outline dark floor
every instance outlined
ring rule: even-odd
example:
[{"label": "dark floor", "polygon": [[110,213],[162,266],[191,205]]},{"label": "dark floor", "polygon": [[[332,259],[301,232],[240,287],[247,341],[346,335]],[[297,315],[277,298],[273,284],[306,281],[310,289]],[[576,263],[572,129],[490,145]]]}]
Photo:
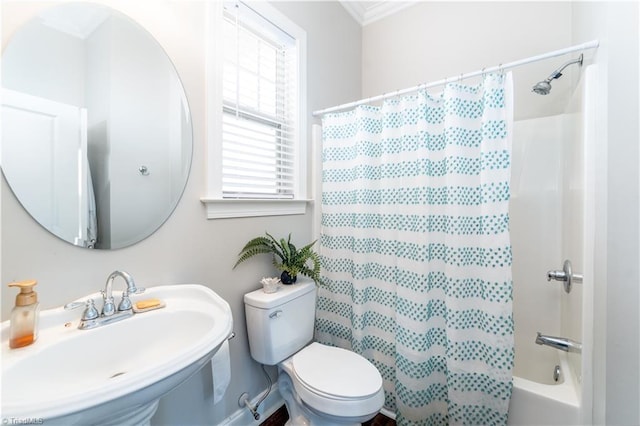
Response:
[{"label": "dark floor", "polygon": [[284,426],[289,417],[285,404],[277,410],[269,417],[265,421],[260,424],[260,426]]},{"label": "dark floor", "polygon": [[377,415],[371,420],[367,422],[363,423],[363,426],[396,426],[396,422],[392,419],[380,413]]},{"label": "dark floor", "polygon": [[[281,407],[262,423],[261,422],[261,426],[283,426],[289,418],[288,413],[284,405]],[[379,414],[371,420],[367,422],[363,423],[363,426],[397,426],[394,420],[387,417],[382,414]]]}]

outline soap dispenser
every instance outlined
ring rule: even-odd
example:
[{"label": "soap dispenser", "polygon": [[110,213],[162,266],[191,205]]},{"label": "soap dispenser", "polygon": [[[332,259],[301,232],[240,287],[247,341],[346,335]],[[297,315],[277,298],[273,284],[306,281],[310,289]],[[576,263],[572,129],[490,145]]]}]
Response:
[{"label": "soap dispenser", "polygon": [[32,288],[38,283],[35,279],[9,283],[8,287],[20,287],[20,292],[16,297],[16,303],[11,313],[10,322],[10,338],[9,342],[10,348],[20,348],[32,344],[37,338],[39,310],[39,304],[37,298],[37,294]]}]

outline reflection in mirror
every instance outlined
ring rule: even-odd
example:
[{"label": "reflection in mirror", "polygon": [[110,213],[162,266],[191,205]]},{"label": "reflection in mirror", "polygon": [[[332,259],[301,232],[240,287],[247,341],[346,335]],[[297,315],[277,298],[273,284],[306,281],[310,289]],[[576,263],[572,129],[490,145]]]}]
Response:
[{"label": "reflection in mirror", "polygon": [[164,51],[151,35],[132,20],[119,12],[94,4],[72,3],[47,9],[15,33],[2,53],[2,169],[7,182],[22,205],[37,222],[60,238],[79,247],[114,249],[129,246],[149,236],[164,223],[176,207],[187,181],[192,157],[192,133],[189,110],[184,90],[175,69]]}]

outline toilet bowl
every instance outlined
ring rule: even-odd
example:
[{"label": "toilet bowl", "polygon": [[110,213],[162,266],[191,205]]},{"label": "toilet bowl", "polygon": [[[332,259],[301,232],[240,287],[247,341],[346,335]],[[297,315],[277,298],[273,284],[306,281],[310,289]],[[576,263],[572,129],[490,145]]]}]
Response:
[{"label": "toilet bowl", "polygon": [[312,342],[314,321],[316,288],[314,282],[301,280],[296,284],[284,286],[276,293],[265,293],[260,289],[245,295],[246,320],[252,357],[261,364],[278,365],[278,385],[288,410],[290,419],[287,425],[356,425],[373,418],[380,410],[385,402],[381,376],[376,367],[363,357],[349,350]]}]

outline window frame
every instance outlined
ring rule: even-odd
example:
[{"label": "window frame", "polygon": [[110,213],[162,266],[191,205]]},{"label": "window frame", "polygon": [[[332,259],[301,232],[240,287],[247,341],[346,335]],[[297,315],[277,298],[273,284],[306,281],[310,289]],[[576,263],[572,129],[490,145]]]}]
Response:
[{"label": "window frame", "polygon": [[207,41],[207,62],[206,67],[207,95],[207,189],[206,196],[200,198],[205,207],[208,219],[301,214],[305,214],[307,203],[311,201],[307,197],[307,96],[306,47],[307,43],[306,32],[270,4],[266,2],[243,1],[242,3],[281,29],[295,39],[297,51],[298,103],[294,166],[294,179],[293,198],[286,199],[272,198],[223,198],[222,189],[222,120],[225,108],[223,100],[223,60],[224,49],[222,33],[222,24],[224,17],[224,2],[208,2],[207,21],[208,34]]}]

